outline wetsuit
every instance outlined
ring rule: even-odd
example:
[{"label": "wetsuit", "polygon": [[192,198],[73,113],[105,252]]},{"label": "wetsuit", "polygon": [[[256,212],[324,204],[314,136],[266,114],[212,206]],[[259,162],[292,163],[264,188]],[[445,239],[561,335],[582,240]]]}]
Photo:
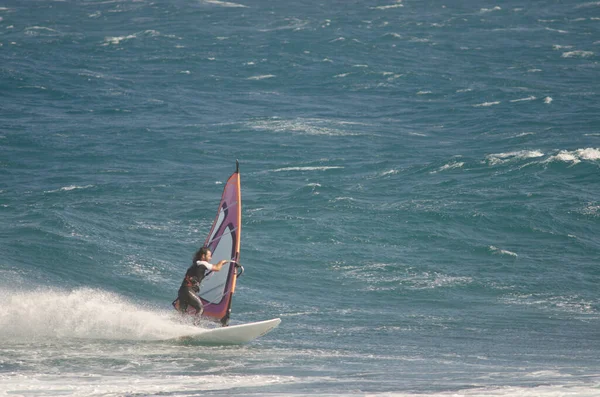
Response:
[{"label": "wetsuit", "polygon": [[187,312],[188,305],[194,307],[198,316],[203,313],[203,306],[197,294],[201,283],[204,278],[209,271],[212,271],[213,265],[205,261],[197,261],[196,263],[189,267],[180,288],[178,292],[179,304],[179,310],[183,313]]}]

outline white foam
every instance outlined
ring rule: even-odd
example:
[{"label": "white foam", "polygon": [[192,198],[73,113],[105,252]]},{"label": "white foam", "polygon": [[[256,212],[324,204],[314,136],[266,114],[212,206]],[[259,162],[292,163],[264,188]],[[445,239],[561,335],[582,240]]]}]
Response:
[{"label": "white foam", "polygon": [[204,3],[223,7],[234,8],[248,8],[248,7],[242,4],[224,1],[214,0],[203,0]]},{"label": "white foam", "polygon": [[289,167],[272,170],[274,172],[295,171],[299,171],[303,172],[306,171],[324,171],[332,169],[341,169],[345,167],[337,166],[321,166],[319,167]]},{"label": "white foam", "polygon": [[545,99],[544,97],[544,103],[546,104],[550,104],[553,100],[554,99],[550,97],[546,97]]},{"label": "white foam", "polygon": [[266,74],[268,75],[260,75],[249,77],[248,76],[247,80],[261,80],[268,79],[276,77],[277,76],[270,74]]},{"label": "white foam", "polygon": [[563,34],[565,34],[569,33],[568,31],[557,29],[549,28],[547,27],[544,29],[549,31],[556,32]]},{"label": "white foam", "polygon": [[592,203],[591,203],[579,212],[583,213],[582,214],[595,217],[600,215],[600,205],[596,205]]},{"label": "white foam", "polygon": [[40,26],[34,26],[25,28],[26,33],[27,32],[32,31],[46,31],[55,33],[59,32],[56,30],[51,28]]},{"label": "white foam", "polygon": [[464,162],[452,162],[447,164],[446,164],[443,166],[434,171],[431,171],[430,174],[435,174],[439,172],[447,171],[448,170],[461,168],[464,166]]},{"label": "white foam", "polygon": [[557,154],[548,158],[546,161],[549,162],[555,161],[566,162],[570,162],[574,164],[580,163],[582,161],[596,161],[600,160],[600,148],[586,148],[584,149],[579,149],[572,151],[562,150]]},{"label": "white foam", "polygon": [[304,119],[302,118],[290,120],[285,120],[274,118],[273,119],[256,121],[251,122],[249,126],[254,129],[260,130],[264,130],[281,133],[287,133],[289,132],[298,134],[313,135],[340,136],[352,136],[358,134],[341,129],[331,127],[332,124],[344,126],[350,123],[339,122],[325,119]]},{"label": "white foam", "polygon": [[566,151],[561,151],[556,155],[549,158],[548,161],[552,161],[555,160],[565,162],[579,163],[580,161],[579,159],[574,153]]},{"label": "white foam", "polygon": [[[109,377],[91,373],[74,373],[61,371],[59,375],[50,373],[46,374],[37,374],[31,377],[22,374],[11,376],[0,376],[0,395],[37,396],[118,396],[142,395],[146,396],[167,395],[181,396],[186,395],[199,395],[200,391],[209,393],[213,392],[239,389],[243,390],[255,387],[291,383],[295,382],[296,378],[292,376],[268,375],[235,375],[231,374],[221,375],[216,374],[200,375],[195,372],[190,375],[175,375],[171,373],[156,373],[145,376],[128,371],[124,374],[116,372]],[[134,361],[131,365],[135,366],[140,364]]]},{"label": "white foam", "polygon": [[485,157],[490,165],[494,165],[504,163],[509,161],[526,159],[537,158],[544,156],[544,153],[536,150],[531,151],[527,150],[517,151],[512,152],[492,154]]},{"label": "white foam", "polygon": [[46,193],[54,193],[64,191],[68,191],[77,190],[86,189],[94,187],[94,185],[76,186],[78,185],[72,185],[68,186],[62,187],[59,189],[52,190],[43,192]]},{"label": "white foam", "polygon": [[507,304],[516,305],[533,306],[541,309],[578,314],[585,315],[598,315],[598,312],[593,301],[587,300],[577,295],[563,295],[537,294],[523,294],[513,293],[501,299],[503,301]]},{"label": "white foam", "polygon": [[356,202],[356,200],[354,198],[350,197],[337,197],[330,201],[333,202]]},{"label": "white foam", "polygon": [[399,173],[399,170],[393,169],[390,170],[382,172],[380,176],[384,176],[395,175]]},{"label": "white foam", "polygon": [[401,34],[395,33],[387,33],[383,36],[386,37],[390,37],[400,39],[403,37]]},{"label": "white foam", "polygon": [[451,276],[435,272],[426,272],[422,273],[408,275],[410,276],[402,281],[410,288],[419,290],[424,289],[432,289],[452,287],[462,285],[471,284],[474,280],[470,277]]},{"label": "white foam", "polygon": [[600,148],[588,148],[584,149],[578,149],[576,152],[580,157],[581,158],[585,160],[591,160],[595,161],[600,160]]},{"label": "white foam", "polygon": [[125,340],[164,340],[189,334],[199,330],[195,327],[179,322],[179,316],[173,311],[162,311],[153,310],[131,302],[123,297],[113,293],[96,289],[83,288],[70,291],[52,291],[46,290],[16,291],[0,290],[0,298],[3,303],[0,307],[0,340],[15,340],[39,338],[79,338]]},{"label": "white foam", "polygon": [[180,37],[173,35],[165,35],[158,31],[151,29],[149,29],[142,32],[137,32],[129,35],[123,36],[109,36],[105,37],[104,41],[103,46],[114,45],[118,45],[125,41],[132,40],[142,36],[155,37],[164,37],[172,39],[181,39]]},{"label": "white foam", "polygon": [[566,52],[561,55],[562,58],[572,58],[576,57],[581,58],[585,58],[590,57],[595,55],[593,51],[589,51],[575,50],[577,51],[572,51]]},{"label": "white foam", "polygon": [[431,40],[427,38],[417,37],[411,37],[410,41],[412,42],[421,43],[427,43],[431,41]]},{"label": "white foam", "polygon": [[503,10],[500,8],[502,7],[496,6],[492,8],[484,8],[480,9],[480,12],[483,13],[487,13],[497,11]]},{"label": "white foam", "polygon": [[342,273],[343,277],[359,280],[364,284],[363,289],[369,291],[383,291],[396,290],[403,288],[414,290],[421,290],[443,288],[449,288],[469,284],[473,282],[472,277],[453,276],[437,272],[426,272],[415,271],[408,269],[404,272],[396,272],[394,276],[390,274],[388,270],[397,266],[385,263],[373,263],[366,268],[363,266],[339,266],[338,270]]},{"label": "white foam", "polygon": [[498,248],[494,246],[490,246],[489,248],[492,253],[496,254],[507,255],[515,257],[517,257],[519,256],[515,253],[507,250],[503,250]]},{"label": "white foam", "polygon": [[473,107],[488,107],[500,104],[502,102],[498,101],[493,101],[495,102],[486,102],[478,104],[473,105]]},{"label": "white foam", "polygon": [[130,34],[132,35],[123,36],[105,37],[103,46],[113,45],[117,45],[124,41],[131,40],[136,38],[138,37],[134,34]]},{"label": "white foam", "polygon": [[533,132],[523,132],[521,133],[520,133],[514,136],[516,138],[522,137],[530,135],[534,135],[537,133]]},{"label": "white foam", "polygon": [[[465,397],[567,397],[571,396],[576,397],[598,397],[598,390],[595,385],[585,386],[567,386],[559,385],[557,386],[548,386],[526,387],[507,386],[503,387],[486,388],[468,389],[457,392],[444,392],[432,394],[428,394],[429,397],[456,397],[460,396]],[[395,397],[402,397],[415,396],[411,394],[398,395],[394,394]]]},{"label": "white foam", "polygon": [[511,100],[510,102],[514,103],[514,102],[531,101],[538,99],[534,96],[529,96],[529,97],[517,99]]},{"label": "white foam", "polygon": [[371,9],[383,10],[387,10],[391,9],[404,7],[403,3],[402,5],[402,0],[397,0],[395,4],[386,5],[371,7]]}]

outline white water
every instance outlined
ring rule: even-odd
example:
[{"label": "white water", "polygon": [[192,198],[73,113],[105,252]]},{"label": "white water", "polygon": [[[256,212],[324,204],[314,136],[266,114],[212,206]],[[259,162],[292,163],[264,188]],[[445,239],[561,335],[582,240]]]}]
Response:
[{"label": "white water", "polygon": [[123,340],[164,340],[198,332],[198,328],[184,323],[175,311],[163,311],[138,305],[116,294],[96,289],[83,288],[71,291],[51,290],[37,290],[24,292],[0,291],[0,298],[3,304],[0,308],[0,337],[5,340],[28,340],[42,338],[77,338]]}]

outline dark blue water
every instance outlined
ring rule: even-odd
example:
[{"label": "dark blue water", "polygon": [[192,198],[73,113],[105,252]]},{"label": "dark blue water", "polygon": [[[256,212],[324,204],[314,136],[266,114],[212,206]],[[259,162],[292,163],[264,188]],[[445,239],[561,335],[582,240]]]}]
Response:
[{"label": "dark blue water", "polygon": [[[550,2],[328,1],[135,1],[31,0],[0,3],[0,337],[0,395],[139,396],[266,395],[600,396],[600,199],[600,107],[599,94],[600,2]],[[246,269],[233,298],[233,324],[282,317],[280,327],[246,347],[188,346],[169,340],[192,331],[179,321],[169,306],[193,254],[207,236],[226,178],[235,170],[235,158],[240,160],[243,204],[242,262]]]}]

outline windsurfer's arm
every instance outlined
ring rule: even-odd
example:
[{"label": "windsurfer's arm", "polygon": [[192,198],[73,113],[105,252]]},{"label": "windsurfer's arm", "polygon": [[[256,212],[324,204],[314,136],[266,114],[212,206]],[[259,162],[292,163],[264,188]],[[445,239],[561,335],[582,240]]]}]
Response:
[{"label": "windsurfer's arm", "polygon": [[230,260],[222,260],[215,264],[214,264],[212,269],[213,271],[217,271],[221,270],[222,266],[226,263],[230,262],[234,262]]}]

